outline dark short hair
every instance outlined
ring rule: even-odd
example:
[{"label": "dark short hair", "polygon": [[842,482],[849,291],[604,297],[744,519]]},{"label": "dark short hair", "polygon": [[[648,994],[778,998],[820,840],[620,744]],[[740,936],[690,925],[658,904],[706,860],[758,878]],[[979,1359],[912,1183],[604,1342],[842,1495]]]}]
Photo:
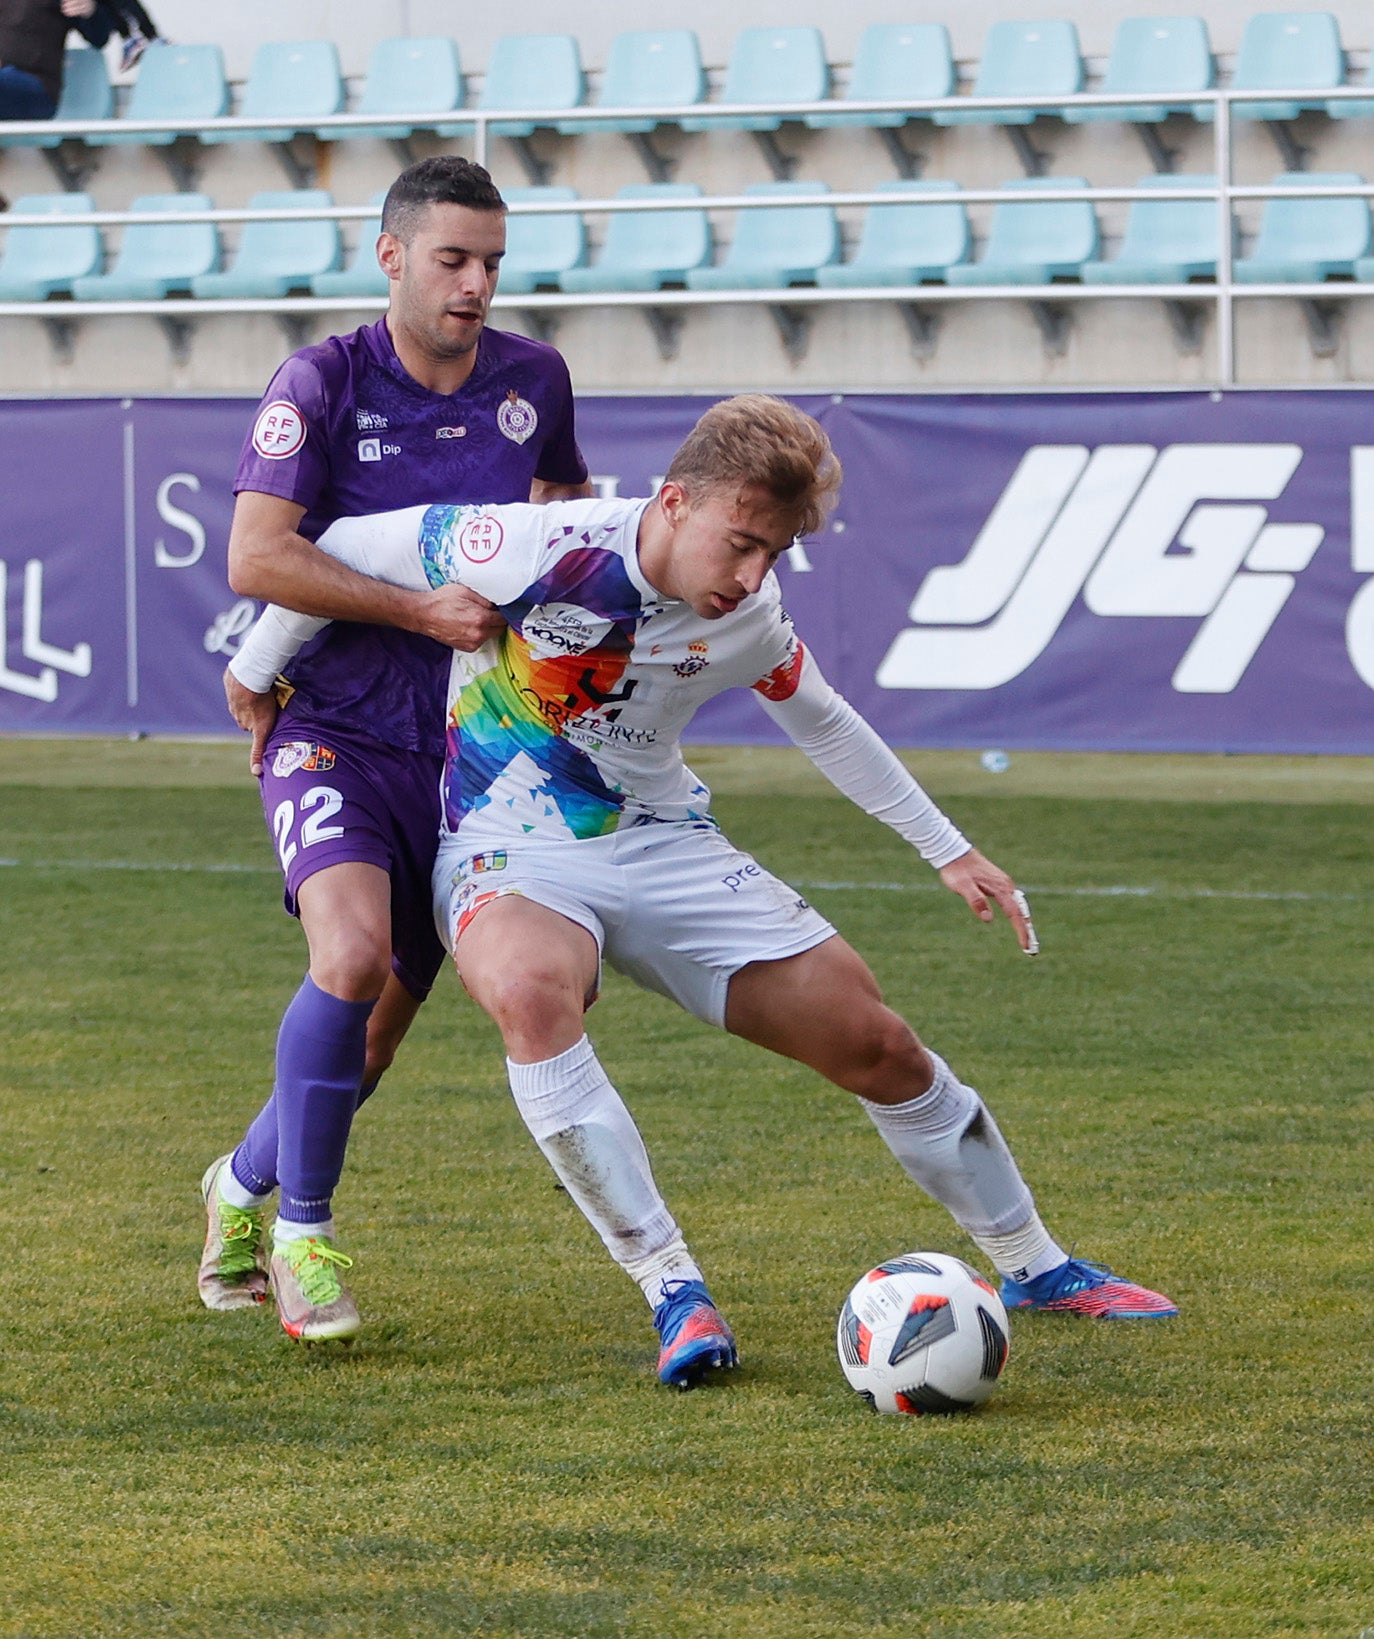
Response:
[{"label": "dark short hair", "polygon": [[390,187],[383,206],[382,229],[405,243],[412,237],[425,210],[434,204],[454,204],[481,211],[504,212],[506,205],[486,168],[459,156],[440,155],[420,161],[403,172]]}]

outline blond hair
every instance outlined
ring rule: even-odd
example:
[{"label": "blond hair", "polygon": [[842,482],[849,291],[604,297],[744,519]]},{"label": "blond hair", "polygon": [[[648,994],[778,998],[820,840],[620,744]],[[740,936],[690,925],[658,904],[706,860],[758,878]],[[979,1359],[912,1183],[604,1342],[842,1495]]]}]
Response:
[{"label": "blond hair", "polygon": [[778,398],[761,394],[745,394],[717,403],[701,417],[674,456],[665,480],[679,484],[690,494],[733,487],[740,491],[752,485],[762,488],[782,508],[796,517],[796,535],[813,534],[822,526],[837,499],[843,471],[826,434],[815,419]]}]

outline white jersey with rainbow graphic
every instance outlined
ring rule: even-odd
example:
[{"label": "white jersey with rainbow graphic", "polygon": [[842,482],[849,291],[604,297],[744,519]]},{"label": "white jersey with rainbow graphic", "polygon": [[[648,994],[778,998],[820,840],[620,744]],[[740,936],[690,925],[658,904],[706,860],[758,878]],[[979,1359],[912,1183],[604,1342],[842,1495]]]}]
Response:
[{"label": "white jersey with rainbow graphic", "polygon": [[782,700],[795,690],[805,653],[782,606],[777,576],[769,573],[760,591],[717,620],[702,619],[687,604],[662,598],[639,571],[636,541],[644,500],[573,501],[545,505],[435,506],[337,522],[318,543],[331,555],[375,578],[416,586],[461,582],[497,604],[509,625],[503,637],[471,655],[455,654],[448,699],[445,822],[449,831],[587,839],[646,822],[707,819],[711,794],[683,760],[679,736],[703,701],[733,686],[755,687],[767,698]]}]

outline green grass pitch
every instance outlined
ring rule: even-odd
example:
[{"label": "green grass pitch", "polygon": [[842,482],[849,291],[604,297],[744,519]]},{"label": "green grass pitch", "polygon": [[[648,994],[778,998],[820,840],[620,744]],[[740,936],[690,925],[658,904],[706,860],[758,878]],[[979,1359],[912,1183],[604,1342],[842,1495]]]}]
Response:
[{"label": "green grass pitch", "polygon": [[874,1261],[916,1246],[970,1253],[945,1215],[908,1185],[853,1102],[798,1068],[715,1034],[612,977],[590,1025],[744,1352],[733,1380],[684,1397],[657,1386],[648,1311],[562,1194],[513,1114],[494,1032],[447,980],[358,1126],[336,1211],[366,1329],[352,1350],[302,1352],[265,1312],[209,1315],[195,1299],[202,1167],[233,1141],[265,1089],[276,1021],[302,970],[240,746],[0,745],[0,1635],[866,1635],[1166,1639],[1357,1635],[1374,1627],[1374,1216],[1369,1185],[1374,944],[1370,773],[1366,765],[1017,758],[1008,776],[983,775],[971,754],[915,759],[965,829],[1029,888],[1045,953],[1033,963],[970,917],[911,852],[780,754],[699,753],[728,831],[807,893],[873,963],[888,996],[990,1101],[1059,1237],[1176,1297],[1179,1321],[1118,1326],[1019,1316],[1004,1384],[982,1413],[963,1419],[874,1418],[845,1387],[834,1356],[834,1319],[847,1287]]}]

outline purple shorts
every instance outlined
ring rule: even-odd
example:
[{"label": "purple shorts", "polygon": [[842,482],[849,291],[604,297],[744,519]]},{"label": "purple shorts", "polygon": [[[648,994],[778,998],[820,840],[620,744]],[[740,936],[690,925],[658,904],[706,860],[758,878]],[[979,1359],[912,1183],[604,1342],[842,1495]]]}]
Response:
[{"label": "purple shorts", "polygon": [[408,991],[421,1000],[427,995],[446,956],[434,923],[431,880],[439,830],[442,759],[290,720],[278,724],[267,744],[260,783],[264,809],[284,873],[286,910],[297,916],[297,895],[303,881],[326,867],[351,861],[373,864],[388,872],[391,885],[392,969]]}]

